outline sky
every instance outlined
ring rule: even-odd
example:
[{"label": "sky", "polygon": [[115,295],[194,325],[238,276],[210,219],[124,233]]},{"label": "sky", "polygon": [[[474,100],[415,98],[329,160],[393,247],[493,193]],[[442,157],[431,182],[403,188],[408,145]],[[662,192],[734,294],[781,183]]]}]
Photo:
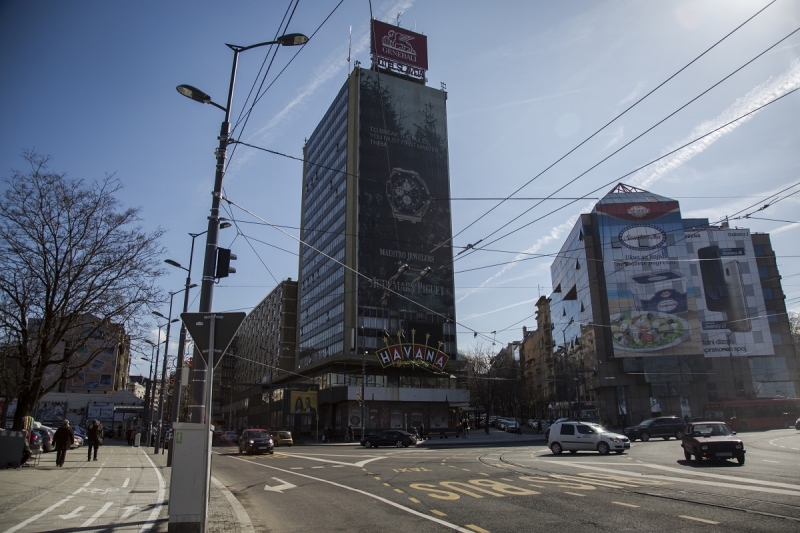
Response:
[{"label": "sky", "polygon": [[[482,249],[457,255],[455,268],[459,350],[498,349],[522,337],[522,326],[535,329],[535,300],[551,293],[550,264],[577,218],[620,181],[678,200],[684,217],[707,217],[713,221],[753,212],[773,194],[800,182],[800,92],[786,94],[800,86],[800,31],[764,52],[800,27],[800,2],[789,0],[665,0],[657,2],[607,0],[573,2],[446,0],[343,1],[299,0],[212,2],[203,0],[143,1],[135,2],[0,2],[0,89],[3,123],[0,129],[0,177],[25,168],[24,149],[51,156],[50,169],[90,181],[113,173],[125,187],[118,197],[126,207],[140,207],[142,229],[164,228],[165,257],[188,267],[192,238],[207,228],[221,110],[183,98],[174,87],[193,84],[224,106],[234,54],[224,43],[246,46],[298,31],[312,37],[304,47],[263,47],[241,53],[232,106],[235,139],[284,155],[239,146],[231,151],[223,191],[230,199],[284,231],[265,225],[236,207],[223,214],[238,224],[220,232],[220,245],[234,250],[236,273],[215,286],[213,311],[251,311],[281,280],[298,278],[299,229],[303,147],[357,61],[369,67],[368,28],[370,16],[428,36],[428,86],[446,88],[454,244],[456,253],[479,241]],[[731,225],[771,234],[789,310],[800,311],[800,192]],[[639,171],[634,170],[784,94],[780,100]],[[169,266],[161,284],[165,291],[181,291],[186,272]],[[200,283],[204,236],[197,239],[191,281]],[[691,65],[687,65],[767,5],[764,10]],[[190,292],[190,310],[197,310],[199,289]],[[132,373],[149,371],[137,356]],[[656,88],[654,92],[612,123],[619,114]],[[178,293],[172,315],[177,316],[183,300]],[[174,354],[177,331],[173,329],[170,354]]]}]

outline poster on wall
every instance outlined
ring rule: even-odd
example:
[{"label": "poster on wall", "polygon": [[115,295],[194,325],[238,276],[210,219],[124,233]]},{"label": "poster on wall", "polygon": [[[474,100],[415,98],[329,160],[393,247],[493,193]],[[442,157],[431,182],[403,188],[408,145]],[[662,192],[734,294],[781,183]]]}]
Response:
[{"label": "poster on wall", "polygon": [[691,260],[691,278],[698,294],[697,303],[704,356],[709,357],[721,357],[755,355],[773,355],[774,351],[758,270],[749,230],[734,228],[711,228],[686,232],[687,249]]},{"label": "poster on wall", "polygon": [[[360,149],[358,198],[358,271],[366,275],[358,281],[358,305],[363,306],[421,310],[406,298],[438,313],[455,318],[455,311],[451,240],[451,215],[446,123],[445,92],[367,70],[362,70],[360,80]],[[433,346],[441,339],[430,339]]]},{"label": "poster on wall", "polygon": [[[76,375],[69,379],[67,388],[70,390],[76,390],[109,391],[113,390],[113,376],[115,375],[117,359],[116,355],[117,353],[115,347],[108,347],[99,352],[88,366],[79,371]],[[89,356],[87,348],[82,348],[78,354],[87,357]]]},{"label": "poster on wall", "polygon": [[317,399],[318,391],[291,391],[290,396],[292,408],[291,413],[296,414],[306,413],[315,414],[317,411]]},{"label": "poster on wall", "polygon": [[614,357],[640,357],[664,355],[684,355],[701,353],[701,341],[697,310],[688,262],[684,260],[686,253],[682,222],[678,201],[600,202],[596,208],[603,252]]}]

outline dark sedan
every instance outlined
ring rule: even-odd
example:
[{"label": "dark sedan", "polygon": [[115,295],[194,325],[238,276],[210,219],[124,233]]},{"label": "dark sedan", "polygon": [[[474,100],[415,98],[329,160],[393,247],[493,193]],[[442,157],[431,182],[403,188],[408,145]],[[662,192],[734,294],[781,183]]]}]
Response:
[{"label": "dark sedan", "polygon": [[643,421],[636,425],[624,428],[624,434],[632,441],[640,439],[644,442],[649,441],[651,437],[660,437],[668,441],[670,437],[674,437],[679,440],[683,437],[685,430],[685,426],[684,422],[680,417],[674,416],[666,416],[643,420]]},{"label": "dark sedan", "polygon": [[689,424],[683,437],[681,443],[687,462],[694,456],[697,463],[701,463],[704,458],[719,460],[736,459],[741,466],[745,463],[745,451],[743,442],[736,435],[725,422],[698,422]]},{"label": "dark sedan", "polygon": [[269,432],[263,429],[247,429],[242,433],[238,443],[239,453],[256,454],[266,453],[270,454],[274,454],[274,443],[269,434]]},{"label": "dark sedan", "polygon": [[366,448],[370,448],[382,446],[387,446],[406,447],[416,444],[416,438],[411,434],[405,431],[399,430],[387,430],[374,434],[365,436],[359,443]]}]

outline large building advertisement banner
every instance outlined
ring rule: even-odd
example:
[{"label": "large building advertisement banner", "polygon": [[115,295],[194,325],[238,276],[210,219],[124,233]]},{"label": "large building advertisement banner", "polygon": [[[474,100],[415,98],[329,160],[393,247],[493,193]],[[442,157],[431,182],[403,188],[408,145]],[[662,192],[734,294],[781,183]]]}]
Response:
[{"label": "large building advertisement banner", "polygon": [[706,357],[773,355],[774,351],[768,320],[766,316],[764,297],[760,285],[758,270],[749,230],[734,228],[713,228],[686,232],[686,245],[692,264],[692,282],[696,288],[699,326],[702,333],[703,352]]},{"label": "large building advertisement banner", "polygon": [[702,349],[697,309],[683,234],[683,225],[677,201],[599,203],[596,208],[603,252],[613,350],[616,357],[633,357],[700,354]]},{"label": "large building advertisement banner", "polygon": [[[424,311],[416,302],[430,310],[454,318],[454,287],[452,266],[451,225],[446,119],[446,92],[363,69],[360,80],[360,142],[358,220],[358,270],[370,279],[359,278],[358,301],[360,306],[383,307]],[[432,339],[430,345],[434,347],[439,339]]]}]

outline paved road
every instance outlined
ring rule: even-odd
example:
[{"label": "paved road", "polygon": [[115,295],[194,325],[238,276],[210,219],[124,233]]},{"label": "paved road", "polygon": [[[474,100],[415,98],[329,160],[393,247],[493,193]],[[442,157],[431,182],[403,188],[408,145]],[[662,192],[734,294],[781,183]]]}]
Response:
[{"label": "paved road", "polygon": [[327,530],[370,530],[379,525],[382,531],[429,531],[514,532],[531,529],[532,524],[560,531],[664,530],[699,531],[714,527],[734,531],[797,532],[800,528],[800,466],[796,460],[800,442],[800,431],[778,430],[769,432],[742,434],[748,450],[747,465],[709,463],[700,466],[684,461],[679,444],[674,440],[636,443],[629,454],[603,456],[593,453],[553,456],[541,441],[525,437],[519,441],[490,442],[470,441],[437,442],[414,448],[365,450],[355,446],[313,446],[279,449],[273,456],[241,456],[223,448],[216,449],[213,474],[229,487],[246,509],[256,531]]}]

